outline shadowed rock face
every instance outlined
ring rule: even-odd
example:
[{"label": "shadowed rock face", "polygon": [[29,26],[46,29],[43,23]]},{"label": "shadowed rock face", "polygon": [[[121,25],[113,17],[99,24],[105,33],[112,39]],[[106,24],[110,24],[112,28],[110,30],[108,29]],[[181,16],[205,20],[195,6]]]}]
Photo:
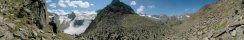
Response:
[{"label": "shadowed rock face", "polygon": [[[15,0],[7,0],[5,1],[1,1],[1,15],[2,13],[5,17],[9,17],[9,21],[19,18],[21,18],[26,19],[26,23],[31,24],[36,24],[36,26],[37,26],[41,29],[43,29],[44,26],[45,28],[48,24],[47,25],[48,21],[47,22],[48,18],[48,15],[46,10],[47,10],[45,2],[42,1],[44,0],[27,0],[19,1]],[[17,2],[15,3],[14,1],[15,1]],[[27,2],[22,2],[25,1]]]},{"label": "shadowed rock face", "polygon": [[57,24],[52,20],[53,21],[49,22],[49,25],[52,26],[53,32],[56,33],[58,32]]},{"label": "shadowed rock face", "polygon": [[83,25],[84,21],[85,20],[73,20],[75,21],[74,24],[75,27],[79,27],[79,26]]},{"label": "shadowed rock face", "polygon": [[[36,14],[32,14],[33,15],[35,15],[35,18],[33,19],[36,19],[36,25],[41,29],[43,29],[43,27],[47,27],[48,23],[47,25],[48,21],[47,22],[48,18],[48,14],[46,10],[47,10],[46,5],[45,7],[45,2],[42,1],[44,0],[32,0],[30,4],[24,5],[23,7],[30,10],[34,13]],[[19,14],[21,14],[20,12]],[[28,14],[30,15],[31,15],[31,14]],[[27,12],[28,12],[28,11],[27,10]]]},{"label": "shadowed rock face", "polygon": [[71,14],[68,14],[68,18],[71,18],[69,19],[74,20],[76,16],[75,13],[72,12]]},{"label": "shadowed rock face", "polygon": [[47,9],[45,5],[45,1],[44,3],[43,0],[30,0],[32,1],[28,1],[30,2],[25,4],[19,4],[21,5],[20,10],[21,11],[16,14],[17,19],[18,18],[22,18],[26,17],[33,18],[28,20],[32,20],[34,21],[26,21],[30,23],[31,22],[31,23],[35,23],[37,27],[38,26],[40,29],[44,29],[42,28],[45,27],[49,24],[46,23],[48,23],[47,19],[48,21],[48,15],[46,9],[47,11]]}]

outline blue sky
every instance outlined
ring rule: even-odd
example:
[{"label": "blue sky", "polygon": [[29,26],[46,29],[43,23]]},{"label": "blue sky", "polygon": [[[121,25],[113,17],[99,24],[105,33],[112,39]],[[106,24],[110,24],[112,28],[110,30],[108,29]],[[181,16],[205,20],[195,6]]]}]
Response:
[{"label": "blue sky", "polygon": [[[131,6],[134,10],[135,11],[138,13],[142,14],[159,15],[163,14],[170,15],[170,16],[173,15],[178,15],[186,13],[193,13],[200,9],[202,7],[207,4],[215,3],[217,1],[215,0],[120,0],[126,4]],[[48,6],[48,11],[52,13],[62,14],[66,14],[71,12],[73,11],[77,13],[90,12],[95,12],[97,10],[102,9],[108,5],[112,0],[46,0],[46,2]]]}]

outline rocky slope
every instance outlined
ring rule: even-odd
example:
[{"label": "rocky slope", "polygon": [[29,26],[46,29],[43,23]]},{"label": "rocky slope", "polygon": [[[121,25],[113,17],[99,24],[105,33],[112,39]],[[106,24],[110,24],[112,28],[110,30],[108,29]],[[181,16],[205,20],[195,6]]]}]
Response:
[{"label": "rocky slope", "polygon": [[205,6],[196,13],[192,15],[193,16],[184,23],[174,28],[176,30],[180,30],[178,31],[177,31],[175,35],[171,35],[167,37],[169,37],[169,39],[178,40],[183,40],[181,39],[188,40],[243,40],[243,31],[244,16],[243,12],[244,4],[244,0],[218,0],[218,2],[214,4],[210,4]]},{"label": "rocky slope", "polygon": [[56,28],[52,27],[53,26],[48,25],[49,21],[48,16],[46,5],[44,1],[45,0],[0,0],[0,40],[61,40],[59,39],[68,40],[75,39],[74,37],[67,35],[63,33],[54,33]]}]

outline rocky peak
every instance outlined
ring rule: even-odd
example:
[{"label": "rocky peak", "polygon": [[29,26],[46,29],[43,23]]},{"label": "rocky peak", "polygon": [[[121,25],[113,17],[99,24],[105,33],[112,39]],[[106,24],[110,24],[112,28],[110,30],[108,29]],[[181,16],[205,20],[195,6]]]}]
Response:
[{"label": "rocky peak", "polygon": [[[118,0],[113,0],[108,6],[101,10],[100,9],[100,13],[99,11],[98,14],[96,18],[94,19],[97,19],[93,21],[100,21],[100,20],[105,18],[114,19],[118,20],[123,18],[123,17],[127,15],[125,14],[130,14],[128,15],[132,14],[136,14],[133,9],[129,6],[123,3]],[[108,18],[110,17],[115,17],[113,18]],[[119,19],[116,19],[117,18]]]},{"label": "rocky peak", "polygon": [[[129,6],[123,3],[118,0],[114,0],[110,3],[111,4],[106,7],[103,9],[111,12],[119,12],[120,12],[124,14],[134,14],[135,13],[133,9]],[[119,13],[117,13],[117,14],[118,14]]]},{"label": "rocky peak", "polygon": [[119,3],[121,1],[119,0],[113,0],[112,3],[112,4],[115,3]]},{"label": "rocky peak", "polygon": [[67,15],[69,19],[70,18],[72,20],[74,20],[76,16],[77,15],[73,12]]},{"label": "rocky peak", "polygon": [[109,21],[115,21],[113,23],[121,22],[119,21],[123,19],[127,16],[130,15],[135,14],[135,13],[131,7],[123,3],[118,0],[113,0],[108,6],[98,12],[98,14],[94,20],[93,22],[92,20],[92,24],[91,22],[90,27],[88,27],[87,31],[88,31],[92,30],[96,27],[98,26],[93,26],[99,24],[99,22],[105,22],[103,24],[107,23],[108,25],[107,21],[108,22],[112,23]]}]

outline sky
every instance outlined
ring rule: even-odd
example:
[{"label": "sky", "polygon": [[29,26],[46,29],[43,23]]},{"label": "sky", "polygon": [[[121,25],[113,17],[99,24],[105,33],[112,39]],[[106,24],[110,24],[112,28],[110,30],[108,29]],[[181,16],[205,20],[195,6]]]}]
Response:
[{"label": "sky", "polygon": [[[207,4],[211,4],[216,3],[216,0],[120,0],[124,3],[132,7],[136,13],[140,14],[155,15],[164,15],[162,14],[171,16],[174,15],[178,15],[188,13],[193,13],[200,9],[201,8],[205,5]],[[49,6],[47,6],[48,8],[48,12],[53,13],[57,13],[58,15],[67,14],[72,12],[76,13],[80,13],[95,12],[100,9],[102,9],[107,6],[107,5],[111,3],[112,0],[46,0],[46,4]]]}]

